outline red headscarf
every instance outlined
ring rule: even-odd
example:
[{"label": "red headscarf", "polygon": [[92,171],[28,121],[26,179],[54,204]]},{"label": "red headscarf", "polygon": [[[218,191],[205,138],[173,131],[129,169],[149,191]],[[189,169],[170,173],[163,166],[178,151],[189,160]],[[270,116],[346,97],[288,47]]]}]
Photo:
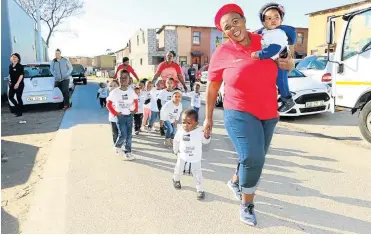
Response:
[{"label": "red headscarf", "polygon": [[231,12],[235,12],[241,15],[242,16],[244,16],[244,12],[243,11],[238,5],[234,4],[227,4],[220,8],[219,11],[216,13],[215,18],[215,24],[216,28],[220,31],[222,31],[222,29],[220,25],[220,21],[222,17],[226,14]]}]

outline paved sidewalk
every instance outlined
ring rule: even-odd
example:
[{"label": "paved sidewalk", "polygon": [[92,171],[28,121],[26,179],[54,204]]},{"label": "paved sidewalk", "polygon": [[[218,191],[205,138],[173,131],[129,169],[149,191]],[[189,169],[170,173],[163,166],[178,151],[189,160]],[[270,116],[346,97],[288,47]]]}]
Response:
[{"label": "paved sidewalk", "polygon": [[[22,233],[346,233],[365,233],[371,231],[371,211],[370,178],[371,160],[368,150],[329,139],[315,138],[309,135],[304,135],[287,128],[278,128],[266,163],[256,200],[256,208],[258,219],[258,227],[250,227],[241,223],[238,216],[239,202],[235,201],[226,186],[237,164],[236,156],[224,128],[222,109],[217,109],[215,115],[215,128],[211,144],[205,148],[203,159],[203,172],[205,180],[206,201],[196,201],[195,186],[190,176],[182,177],[182,190],[178,191],[173,188],[171,178],[176,159],[170,150],[164,148],[162,139],[155,133],[143,133],[133,140],[133,151],[139,158],[132,162],[123,161],[122,157],[116,156],[113,149],[110,126],[107,120],[107,111],[100,108],[94,97],[98,85],[90,83],[86,86],[78,86],[73,97],[74,107],[67,112],[53,144],[53,151],[45,167],[44,178],[36,190],[34,200]],[[205,117],[201,109],[201,120]],[[185,100],[185,107],[190,104]]]}]

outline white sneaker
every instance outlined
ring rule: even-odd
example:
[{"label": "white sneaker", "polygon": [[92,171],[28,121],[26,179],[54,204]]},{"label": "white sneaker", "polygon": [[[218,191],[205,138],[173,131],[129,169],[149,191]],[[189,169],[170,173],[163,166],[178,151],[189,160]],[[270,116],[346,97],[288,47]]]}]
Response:
[{"label": "white sneaker", "polygon": [[170,139],[165,139],[164,144],[165,146],[169,148],[173,146],[172,145]]},{"label": "white sneaker", "polygon": [[147,132],[151,132],[152,130],[151,126],[150,128],[149,126],[147,129]]},{"label": "white sneaker", "polygon": [[131,153],[126,153],[126,156],[129,161],[135,160],[135,156]]}]

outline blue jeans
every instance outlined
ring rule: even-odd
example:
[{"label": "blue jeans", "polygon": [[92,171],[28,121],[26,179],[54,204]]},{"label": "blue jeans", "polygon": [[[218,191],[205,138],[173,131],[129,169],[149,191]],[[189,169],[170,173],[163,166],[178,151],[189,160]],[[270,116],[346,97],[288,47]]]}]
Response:
[{"label": "blue jeans", "polygon": [[199,113],[199,109],[201,109],[197,107],[193,107],[194,110],[198,113]]},{"label": "blue jeans", "polygon": [[116,141],[115,146],[117,148],[121,148],[125,142],[125,153],[129,153],[131,152],[132,140],[133,117],[133,115],[122,115],[118,117],[118,120],[116,124],[117,125],[118,133],[118,137]]},{"label": "blue jeans", "polygon": [[176,127],[174,127],[170,121],[164,121],[164,124],[166,128],[165,137],[167,139],[174,139],[176,131]]},{"label": "blue jeans", "polygon": [[288,83],[288,73],[290,73],[286,70],[283,70],[279,68],[278,69],[278,75],[277,79],[276,84],[282,97],[287,98],[291,97],[291,94]]},{"label": "blue jeans", "polygon": [[261,175],[265,160],[266,155],[271,142],[275,127],[279,119],[277,118],[266,120],[260,120],[254,116],[246,112],[224,109],[224,124],[230,138],[239,157],[239,162],[236,174],[239,178],[239,183],[242,193],[247,194],[251,194],[255,193]]},{"label": "blue jeans", "polygon": [[151,128],[153,127],[154,122],[156,122],[158,120],[159,116],[159,112],[151,111],[151,114],[148,127]]}]

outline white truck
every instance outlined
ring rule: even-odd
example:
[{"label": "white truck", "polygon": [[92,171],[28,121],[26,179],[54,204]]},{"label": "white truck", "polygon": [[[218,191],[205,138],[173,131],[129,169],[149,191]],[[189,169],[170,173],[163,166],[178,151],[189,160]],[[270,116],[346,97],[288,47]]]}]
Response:
[{"label": "white truck", "polygon": [[331,111],[334,112],[336,107],[345,110],[350,110],[353,114],[359,111],[359,128],[364,138],[371,143],[371,4],[366,4],[343,15],[335,16],[330,17],[327,26],[327,35],[328,53],[330,53],[330,45],[335,44],[335,22],[339,17],[343,22],[343,28],[336,43],[336,48],[333,60],[329,59],[329,62],[333,63],[332,76],[332,104]]}]

